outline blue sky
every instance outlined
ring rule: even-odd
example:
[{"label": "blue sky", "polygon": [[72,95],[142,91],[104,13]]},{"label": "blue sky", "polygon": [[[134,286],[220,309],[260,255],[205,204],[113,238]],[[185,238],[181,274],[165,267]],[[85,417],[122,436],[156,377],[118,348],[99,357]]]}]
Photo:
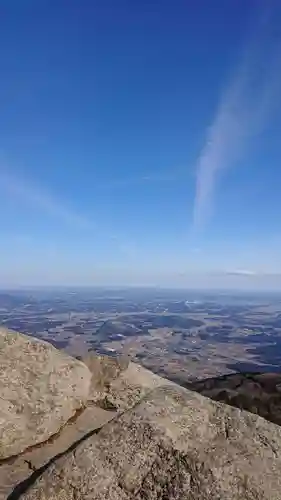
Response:
[{"label": "blue sky", "polygon": [[75,0],[37,1],[1,0],[0,5],[0,185],[1,189],[0,206],[1,238],[0,255],[0,286],[59,284],[152,284],[168,286],[262,288],[281,287],[280,189],[281,185],[280,155],[281,151],[281,7],[278,1],[247,0],[183,1]]}]

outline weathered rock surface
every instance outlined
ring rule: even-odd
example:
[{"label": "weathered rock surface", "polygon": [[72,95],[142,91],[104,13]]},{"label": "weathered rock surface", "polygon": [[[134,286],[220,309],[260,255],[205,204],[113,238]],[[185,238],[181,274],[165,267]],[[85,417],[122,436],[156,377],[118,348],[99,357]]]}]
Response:
[{"label": "weathered rock surface", "polygon": [[111,382],[119,376],[121,372],[127,369],[129,364],[129,359],[125,357],[112,357],[104,355],[98,355],[97,353],[90,351],[87,355],[81,359],[88,367],[92,374],[92,384],[98,389],[104,389],[108,387]]},{"label": "weathered rock surface", "polygon": [[281,425],[281,373],[237,373],[209,379],[182,385],[212,399],[223,402],[241,409],[243,409],[259,415],[274,423]]},{"label": "weathered rock surface", "polygon": [[[90,399],[101,406],[102,408],[111,409],[109,408],[115,409],[120,412],[132,407],[137,403],[148,393],[155,388],[164,385],[176,385],[171,382],[155,374],[141,366],[131,362],[125,369],[119,371],[119,376],[108,378],[107,383],[101,390],[99,390],[100,386],[97,386],[95,382],[92,383],[90,394]],[[108,363],[106,357],[103,357],[102,362],[104,364]]]},{"label": "weathered rock surface", "polygon": [[19,483],[25,483],[31,473],[49,464],[58,457],[64,454],[73,446],[85,437],[91,435],[91,433],[100,428],[107,422],[115,417],[116,413],[103,410],[99,407],[89,406],[79,414],[76,414],[75,418],[70,420],[62,429],[58,435],[52,437],[48,441],[25,452],[18,456],[0,463],[0,500],[6,500]]},{"label": "weathered rock surface", "polygon": [[77,500],[81,499],[102,500],[154,500],[158,499],[167,500],[277,500],[281,499],[281,428],[257,416],[227,405],[215,402],[198,394],[176,386],[170,385],[157,388],[145,396],[141,402],[131,409],[104,426],[99,433],[88,438],[73,451],[53,464],[21,497],[25,500]]},{"label": "weathered rock surface", "polygon": [[0,329],[0,460],[23,452],[26,448],[45,441],[59,430],[75,413],[78,409],[84,406],[88,398],[91,379],[91,374],[88,368],[81,362],[56,349],[49,343],[11,331]]},{"label": "weathered rock surface", "polygon": [[89,367],[92,374],[91,385],[89,397],[89,400],[96,403],[102,408],[117,409],[117,408],[109,398],[109,394],[111,385],[120,375],[124,371],[128,368],[129,360],[124,357],[112,357],[104,355],[99,355],[90,351],[87,356],[80,359]]},{"label": "weathered rock surface", "polygon": [[[90,355],[84,359],[85,364],[57,350],[49,344],[20,334],[0,330],[0,459],[19,453],[19,456],[0,461],[0,500],[185,500],[281,500],[281,427],[253,414],[210,399],[172,383],[127,360]],[[232,375],[226,391],[239,396],[250,393],[265,406],[268,397],[279,396],[279,381],[273,382],[272,377],[242,380]],[[216,399],[225,397],[225,386],[221,383],[204,381],[192,388]]]},{"label": "weathered rock surface", "polygon": [[[17,489],[17,484],[25,484],[32,472],[49,465],[55,460],[97,429],[101,427],[116,416],[115,409],[121,412],[138,402],[140,398],[153,388],[167,383],[166,380],[139,366],[128,362],[127,358],[114,358],[90,353],[83,361],[89,368],[91,372],[91,390],[88,397],[87,406],[82,412],[76,413],[75,418],[69,420],[59,433],[53,436],[45,442],[26,451],[19,456],[6,461],[0,464],[0,500],[5,500],[12,491]],[[110,412],[103,409],[109,408]]]}]

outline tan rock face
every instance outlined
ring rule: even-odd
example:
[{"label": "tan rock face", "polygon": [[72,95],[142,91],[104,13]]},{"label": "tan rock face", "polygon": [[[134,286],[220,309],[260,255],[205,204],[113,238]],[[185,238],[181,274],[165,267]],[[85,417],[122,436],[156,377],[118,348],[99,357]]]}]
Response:
[{"label": "tan rock face", "polygon": [[91,379],[91,374],[88,368],[81,362],[56,349],[48,343],[11,331],[0,329],[0,460],[20,453],[30,446],[46,441],[50,436],[57,433],[60,429],[87,401]]},{"label": "tan rock face", "polygon": [[73,420],[71,419],[63,428],[60,433],[41,445],[32,448],[23,453],[19,456],[9,460],[5,460],[0,466],[0,500],[6,500],[19,483],[24,483],[32,473],[34,471],[50,464],[69,449],[85,437],[102,426],[115,416],[114,412],[109,412],[97,407],[89,406],[79,414]]},{"label": "tan rock face", "polygon": [[25,500],[78,500],[82,499],[101,500],[162,500],[166,499],[177,500],[281,500],[281,428],[257,416],[223,404],[214,402],[197,394],[181,388],[170,385],[157,388],[145,396],[143,400],[133,408],[104,426],[98,434],[88,438],[73,451],[53,464],[31,487],[21,498]]},{"label": "tan rock face", "polygon": [[132,407],[149,392],[160,385],[175,384],[134,363],[130,362],[125,358],[111,358],[108,356],[102,356],[91,354],[87,357],[83,358],[83,362],[88,366],[92,373],[92,380],[89,399],[103,408],[110,409],[115,409],[119,411],[123,411]]},{"label": "tan rock face", "polygon": [[113,380],[112,381],[108,389],[107,398],[110,403],[121,411],[123,411],[132,407],[137,403],[147,394],[156,388],[165,385],[176,385],[171,382],[134,363],[130,363],[127,369],[122,372],[119,377]]},{"label": "tan rock face", "polygon": [[97,394],[101,394],[107,391],[111,383],[117,378],[118,378],[121,372],[127,369],[129,363],[128,359],[122,358],[123,357],[117,358],[103,355],[99,355],[93,352],[89,352],[88,355],[82,358],[83,363],[89,368],[92,374],[92,381],[91,383],[92,395]]},{"label": "tan rock face", "polygon": [[[281,500],[281,428],[258,416],[212,400],[176,385],[135,364],[92,355],[85,360],[88,366],[45,343],[20,334],[0,330],[0,459],[14,455],[35,444],[45,441],[57,432],[81,406],[89,405],[80,415],[63,427],[61,433],[39,447],[32,448],[18,457],[0,463],[0,498],[31,500],[273,500]],[[104,411],[93,404],[105,402],[118,409],[118,413]]]}]

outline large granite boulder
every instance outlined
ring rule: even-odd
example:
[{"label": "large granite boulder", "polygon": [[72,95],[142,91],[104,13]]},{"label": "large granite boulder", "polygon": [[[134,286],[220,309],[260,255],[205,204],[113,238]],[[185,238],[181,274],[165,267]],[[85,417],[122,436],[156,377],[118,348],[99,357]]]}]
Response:
[{"label": "large granite boulder", "polygon": [[61,428],[86,402],[88,397],[91,379],[91,373],[85,364],[58,350],[48,343],[16,332],[0,329],[0,460],[20,453],[30,446],[46,441],[49,437],[57,433]]},{"label": "large granite boulder", "polygon": [[94,433],[106,423],[114,417],[115,413],[111,411],[106,411],[98,407],[90,406],[84,410],[76,414],[75,418],[69,420],[65,426],[61,429],[60,433],[51,438],[46,442],[38,446],[33,447],[27,450],[18,456],[0,462],[0,500],[7,500],[11,494],[14,500],[17,499],[22,487],[29,481],[29,477],[32,476],[32,471],[40,471],[65,454],[81,440]]},{"label": "large granite boulder", "polygon": [[213,401],[198,394],[173,385],[156,388],[146,395],[140,403],[105,425],[99,433],[87,438],[74,449],[51,465],[41,476],[36,471],[29,481],[30,489],[21,488],[22,500],[109,500],[210,500],[281,500],[281,428],[253,414]]}]

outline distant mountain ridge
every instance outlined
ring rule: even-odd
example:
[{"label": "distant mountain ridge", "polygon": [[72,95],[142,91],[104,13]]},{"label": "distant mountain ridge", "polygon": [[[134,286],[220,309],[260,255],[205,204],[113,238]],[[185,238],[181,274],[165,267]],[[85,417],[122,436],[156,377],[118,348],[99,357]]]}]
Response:
[{"label": "distant mountain ridge", "polygon": [[281,373],[240,373],[224,375],[219,377],[207,379],[189,384],[185,383],[181,384],[186,388],[197,392],[216,401],[219,401],[230,405],[256,414],[272,422],[281,426]]}]

